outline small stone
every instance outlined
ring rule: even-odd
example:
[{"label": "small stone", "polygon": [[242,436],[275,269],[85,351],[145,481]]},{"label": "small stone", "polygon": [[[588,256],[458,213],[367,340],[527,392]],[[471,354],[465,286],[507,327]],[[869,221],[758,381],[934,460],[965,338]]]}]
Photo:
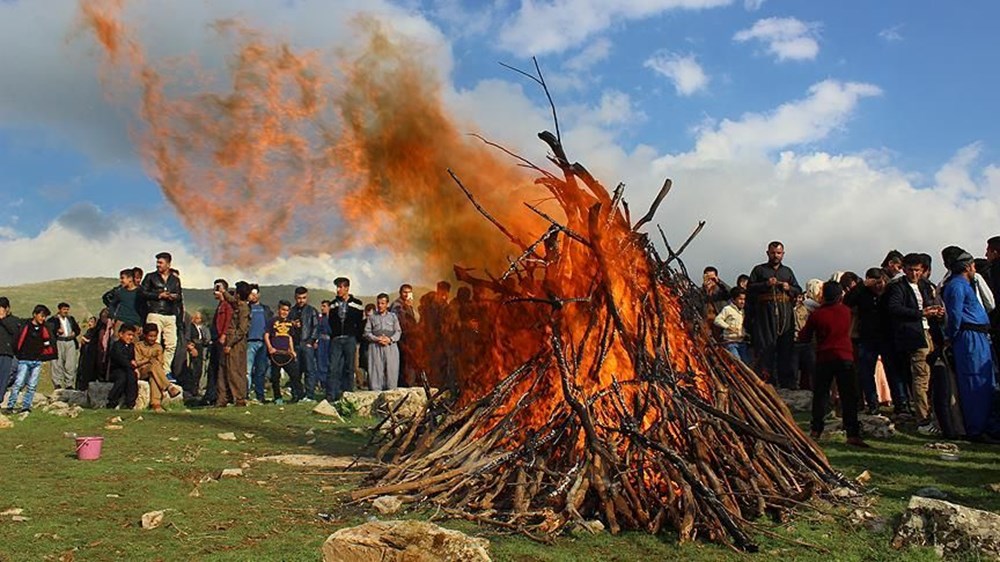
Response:
[{"label": "small stone", "polygon": [[986,490],[996,493],[1000,493],[1000,483],[993,483],[984,486]]},{"label": "small stone", "polygon": [[853,489],[848,487],[839,487],[834,489],[831,493],[834,497],[841,498],[846,498],[855,497],[859,494]]},{"label": "small stone", "polygon": [[195,487],[188,495],[190,497],[196,498],[201,497],[201,493],[199,488]]},{"label": "small stone", "polygon": [[604,524],[599,520],[586,520],[579,524],[582,527],[592,534],[598,534],[602,533],[605,529]]},{"label": "small stone", "polygon": [[402,506],[402,502],[395,496],[383,496],[376,498],[373,502],[373,507],[383,515],[390,515],[394,514],[400,510]]},{"label": "small stone", "polygon": [[24,516],[16,515],[11,517],[11,521],[16,522],[26,522],[30,520],[30,518]]},{"label": "small stone", "polygon": [[168,440],[172,442],[176,442],[180,440],[179,439],[178,437],[169,437]]},{"label": "small stone", "polygon": [[865,470],[856,477],[855,480],[858,484],[864,485],[868,483],[871,479],[871,473],[867,470]]},{"label": "small stone", "polygon": [[146,530],[157,528],[162,524],[165,514],[165,510],[150,511],[142,515],[141,520],[141,527]]},{"label": "small stone", "polygon": [[106,494],[106,497],[109,498],[120,498],[120,495],[118,494]]},{"label": "small stone", "polygon": [[243,434],[246,439],[253,439],[255,436],[255,434],[253,433],[245,433]]},{"label": "small stone", "polygon": [[305,432],[304,435],[309,436],[311,436],[315,434],[315,428],[311,428]]},{"label": "small stone", "polygon": [[216,435],[220,440],[227,441],[237,441],[237,438],[234,432],[226,432],[224,433],[220,433]]},{"label": "small stone", "polygon": [[307,440],[306,443],[308,445],[312,445],[316,443],[316,439],[314,438]]},{"label": "small stone", "polygon": [[242,469],[238,468],[226,468],[221,471],[219,478],[227,478],[242,477],[243,473]]},{"label": "small stone", "polygon": [[13,422],[8,418],[6,416],[0,415],[0,429],[6,429],[10,428],[14,426]]},{"label": "small stone", "polygon": [[135,421],[142,421],[144,420],[143,416],[140,415],[135,418]]},{"label": "small stone", "polygon": [[948,499],[948,496],[949,495],[937,488],[931,487],[925,487],[916,491],[913,495],[921,497],[942,500]]},{"label": "small stone", "polygon": [[0,511],[0,516],[13,516],[20,515],[24,512],[23,508],[11,508],[1,512]]},{"label": "small stone", "polygon": [[122,417],[118,416],[112,417],[108,422],[113,424],[122,423],[123,421]]},{"label": "small stone", "polygon": [[112,424],[108,424],[103,427],[107,430],[122,430],[124,426],[120,425]]},{"label": "small stone", "polygon": [[251,466],[249,462],[243,462],[241,465],[241,469],[249,469]]},{"label": "small stone", "polygon": [[22,412],[17,416],[19,420],[20,421],[24,421],[30,414],[30,412]]},{"label": "small stone", "polygon": [[334,406],[333,406],[326,400],[322,400],[313,408],[312,413],[333,418],[338,421],[343,421],[341,416]]}]

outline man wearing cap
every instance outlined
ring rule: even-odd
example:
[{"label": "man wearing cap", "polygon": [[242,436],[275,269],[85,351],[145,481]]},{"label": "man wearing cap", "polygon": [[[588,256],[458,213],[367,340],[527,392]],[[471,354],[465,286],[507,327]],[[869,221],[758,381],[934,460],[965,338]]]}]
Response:
[{"label": "man wearing cap", "polygon": [[952,348],[955,373],[967,438],[971,441],[995,442],[990,435],[989,419],[993,396],[993,368],[989,336],[990,325],[985,309],[980,302],[972,285],[975,274],[974,257],[966,251],[942,253],[947,267],[952,274],[945,284],[943,290],[943,299],[947,314],[945,335]]}]

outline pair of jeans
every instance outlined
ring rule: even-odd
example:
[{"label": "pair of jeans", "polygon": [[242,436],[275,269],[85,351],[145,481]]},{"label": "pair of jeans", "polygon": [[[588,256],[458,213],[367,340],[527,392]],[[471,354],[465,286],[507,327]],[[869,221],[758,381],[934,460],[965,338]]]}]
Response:
[{"label": "pair of jeans", "polygon": [[870,409],[877,409],[879,406],[876,381],[876,370],[879,353],[878,345],[873,343],[865,342],[859,340],[855,342],[855,350],[856,364],[860,388],[864,398],[865,405]]},{"label": "pair of jeans", "polygon": [[748,344],[745,342],[728,342],[724,344],[725,349],[736,358],[740,360],[747,365],[752,365],[750,352]]},{"label": "pair of jeans", "polygon": [[816,432],[822,433],[830,399],[831,384],[835,380],[839,390],[843,424],[847,437],[860,437],[860,426],[858,418],[858,402],[857,379],[853,363],[849,361],[835,360],[817,362],[813,391],[811,429]]},{"label": "pair of jeans", "polygon": [[325,388],[326,383],[325,379],[321,380],[319,374],[317,367],[317,349],[308,344],[300,344],[296,349],[298,368],[301,377],[304,382],[304,397],[312,399],[315,394],[315,390],[318,385]]},{"label": "pair of jeans", "polygon": [[26,409],[30,410],[39,380],[42,365],[42,361],[26,360],[19,360],[17,373],[7,406],[8,409],[13,409],[16,403],[18,395],[23,387],[27,387],[26,393],[22,402],[22,409]]},{"label": "pair of jeans", "polygon": [[327,381],[326,400],[332,402],[340,399],[345,391],[351,391],[355,390],[354,375],[354,368],[357,340],[354,336],[342,336],[331,339],[330,370]]},{"label": "pair of jeans", "polygon": [[248,388],[252,388],[258,401],[263,401],[265,393],[265,379],[269,371],[267,350],[263,341],[259,340],[253,340],[247,342],[247,360]]}]

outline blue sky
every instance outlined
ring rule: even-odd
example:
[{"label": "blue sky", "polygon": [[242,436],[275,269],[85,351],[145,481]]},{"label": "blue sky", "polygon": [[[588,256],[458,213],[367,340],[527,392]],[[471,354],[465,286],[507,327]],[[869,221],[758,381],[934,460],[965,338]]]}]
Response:
[{"label": "blue sky", "polygon": [[[209,61],[219,57],[208,42],[187,38],[187,27],[204,30],[213,19],[239,15],[253,25],[303,46],[333,48],[351,39],[328,26],[357,11],[372,10],[407,34],[433,44],[454,111],[500,139],[523,139],[525,150],[534,150],[533,130],[546,124],[546,105],[539,91],[497,64],[499,60],[527,68],[529,55],[537,54],[553,86],[577,158],[603,173],[606,184],[630,179],[640,209],[667,173],[686,194],[672,196],[668,230],[680,238],[700,216],[708,218],[710,227],[691,253],[692,266],[717,262],[727,278],[747,269],[762,256],[764,243],[775,236],[790,240],[788,260],[812,277],[837,269],[863,270],[890,248],[931,252],[953,241],[981,253],[981,241],[997,233],[1000,135],[996,109],[999,2],[864,1],[818,2],[694,0],[437,1],[321,2],[316,0],[206,3],[185,0],[174,4],[179,14],[161,18],[144,2],[130,4],[129,16],[154,52],[188,51]],[[18,267],[0,269],[0,285],[104,272],[111,275],[157,245],[173,244],[184,249],[196,285],[218,268],[184,231],[156,185],[147,178],[129,139],[130,109],[113,106],[102,93],[94,44],[74,27],[77,5],[74,1],[30,2],[0,2],[0,49],[20,56],[0,64],[0,170],[0,189],[6,204],[0,219],[0,252]],[[321,282],[332,270],[357,269],[360,277],[389,283],[407,275],[402,265],[389,272],[378,256],[332,254],[274,266],[274,280]],[[59,246],[79,244],[88,260],[57,260]],[[129,228],[102,230],[99,225],[125,223]]]}]

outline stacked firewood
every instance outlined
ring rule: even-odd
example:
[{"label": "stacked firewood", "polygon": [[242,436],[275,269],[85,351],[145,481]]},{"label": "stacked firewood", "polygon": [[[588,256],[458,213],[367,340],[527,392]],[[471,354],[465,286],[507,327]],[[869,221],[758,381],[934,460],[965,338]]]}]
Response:
[{"label": "stacked firewood", "polygon": [[649,223],[671,185],[668,180],[648,213],[633,223],[620,185],[611,193],[579,164],[568,161],[559,136],[546,132],[538,136],[548,144],[558,175],[522,160],[540,173],[538,181],[553,197],[556,208],[529,207],[551,226],[530,244],[523,233],[511,232],[480,207],[455,173],[451,175],[480,211],[521,251],[503,275],[478,277],[456,267],[457,277],[494,296],[495,306],[484,306],[477,322],[489,337],[486,349],[477,349],[477,368],[460,379],[460,392],[431,395],[421,415],[407,421],[391,417],[390,431],[381,431],[376,454],[384,463],[352,497],[359,501],[393,493],[406,502],[422,502],[447,515],[481,521],[543,540],[585,519],[600,519],[610,531],[674,529],[682,542],[699,537],[754,551],[753,520],[766,514],[779,519],[800,503],[846,484],[814,443],[802,433],[778,395],[751,370],[712,342],[702,316],[698,292],[669,243],[665,258],[639,229]]}]

